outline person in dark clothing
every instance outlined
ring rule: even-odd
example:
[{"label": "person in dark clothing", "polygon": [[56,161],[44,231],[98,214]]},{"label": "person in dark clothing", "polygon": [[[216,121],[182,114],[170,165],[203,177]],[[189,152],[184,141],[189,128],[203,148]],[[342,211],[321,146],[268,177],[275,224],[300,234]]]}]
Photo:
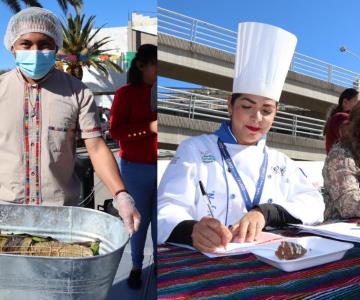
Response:
[{"label": "person in dark clothing", "polygon": [[341,94],[339,98],[338,105],[330,111],[329,117],[327,121],[324,129],[324,133],[326,141],[326,150],[327,154],[328,154],[332,146],[339,141],[340,137],[340,133],[339,128],[344,122],[348,120],[350,110],[355,106],[359,99],[359,92],[353,88],[349,88],[344,90]]},{"label": "person in dark clothing", "polygon": [[150,222],[154,249],[154,258],[156,262],[155,250],[156,244],[156,230],[157,176],[157,113],[151,110],[151,92],[157,77],[157,47],[150,44],[140,46],[131,64],[128,75],[129,83],[116,91],[110,114],[110,133],[113,139],[119,141],[120,151],[119,156],[119,166],[128,190],[135,200],[135,205],[141,215],[140,230],[131,237],[131,250],[133,267],[128,280],[129,287],[136,289],[141,287],[141,274],[146,236]]}]

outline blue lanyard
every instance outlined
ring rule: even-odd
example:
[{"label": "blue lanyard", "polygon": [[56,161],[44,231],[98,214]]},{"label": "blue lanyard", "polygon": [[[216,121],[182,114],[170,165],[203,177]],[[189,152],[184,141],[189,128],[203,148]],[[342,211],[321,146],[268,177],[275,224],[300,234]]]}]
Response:
[{"label": "blue lanyard", "polygon": [[265,181],[268,162],[268,154],[264,146],[264,158],[260,170],[259,178],[256,187],[256,191],[252,202],[250,198],[247,190],[235,166],[233,161],[230,156],[224,143],[218,138],[217,142],[220,152],[228,167],[231,173],[238,185],[246,206],[247,211],[250,211],[253,207],[259,205],[264,186]]}]

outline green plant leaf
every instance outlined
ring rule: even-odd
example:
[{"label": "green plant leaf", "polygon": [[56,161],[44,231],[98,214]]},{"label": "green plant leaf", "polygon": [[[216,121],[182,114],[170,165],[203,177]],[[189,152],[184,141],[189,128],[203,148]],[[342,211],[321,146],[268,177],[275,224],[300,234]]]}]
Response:
[{"label": "green plant leaf", "polygon": [[100,244],[100,240],[96,240],[91,244],[90,248],[94,256],[99,255]]}]

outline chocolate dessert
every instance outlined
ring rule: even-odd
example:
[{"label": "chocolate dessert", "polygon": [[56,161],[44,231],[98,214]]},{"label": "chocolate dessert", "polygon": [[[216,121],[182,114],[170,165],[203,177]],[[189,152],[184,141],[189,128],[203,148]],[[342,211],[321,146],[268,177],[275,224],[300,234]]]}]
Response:
[{"label": "chocolate dessert", "polygon": [[291,260],[296,259],[305,255],[307,251],[305,248],[298,244],[291,242],[286,242],[282,241],[278,248],[275,252],[275,254],[279,259],[284,260]]}]

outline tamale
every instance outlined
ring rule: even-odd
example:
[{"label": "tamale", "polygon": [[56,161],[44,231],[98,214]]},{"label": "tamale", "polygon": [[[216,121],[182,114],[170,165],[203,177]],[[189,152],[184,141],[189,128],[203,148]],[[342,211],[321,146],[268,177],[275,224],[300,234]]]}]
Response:
[{"label": "tamale", "polygon": [[10,234],[8,235],[0,234],[0,253],[24,255],[37,256],[69,257],[85,257],[97,255],[99,254],[99,246],[100,242],[99,240],[74,243],[68,243],[56,240],[50,237],[33,236],[28,234]]},{"label": "tamale", "polygon": [[11,237],[10,235],[1,249],[1,251],[6,253],[13,254],[26,254],[32,242],[32,238],[27,236],[23,236],[13,235]]},{"label": "tamale", "polygon": [[93,256],[92,250],[88,247],[82,245],[76,244],[72,244],[56,241],[52,241],[48,242],[42,242],[36,243],[29,248],[30,255],[37,256],[45,256],[66,257],[82,257]]}]

